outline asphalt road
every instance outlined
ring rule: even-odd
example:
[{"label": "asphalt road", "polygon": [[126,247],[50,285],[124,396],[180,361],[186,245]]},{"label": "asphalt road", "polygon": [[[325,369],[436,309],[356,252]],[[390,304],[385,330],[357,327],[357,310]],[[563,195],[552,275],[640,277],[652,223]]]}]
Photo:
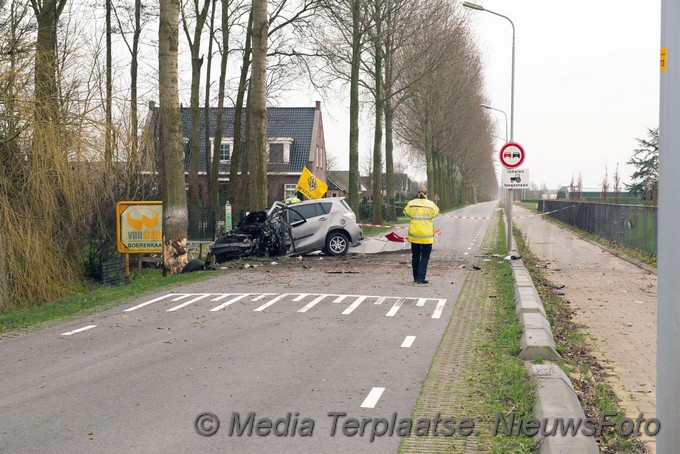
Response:
[{"label": "asphalt road", "polygon": [[[396,452],[400,442],[398,428],[404,431],[468,270],[465,266],[477,252],[496,204],[487,202],[436,218],[435,226],[440,229],[428,273],[429,285],[417,286],[412,283],[409,251],[372,256],[334,258],[314,256],[235,272],[192,285],[153,294],[97,315],[28,334],[0,339],[0,452],[5,453],[144,453],[233,452],[243,453]],[[210,416],[198,420],[199,430],[217,432],[211,436],[198,435],[196,426],[199,415],[208,411],[219,419],[219,427]],[[371,441],[371,433],[387,432]]]}]

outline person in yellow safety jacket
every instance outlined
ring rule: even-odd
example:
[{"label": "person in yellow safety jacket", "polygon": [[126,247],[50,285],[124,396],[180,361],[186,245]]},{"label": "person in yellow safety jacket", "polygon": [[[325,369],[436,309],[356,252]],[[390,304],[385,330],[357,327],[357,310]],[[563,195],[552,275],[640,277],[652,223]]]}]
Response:
[{"label": "person in yellow safety jacket", "polygon": [[284,202],[287,205],[291,205],[289,204],[300,202],[301,200],[301,195],[298,190],[293,196],[287,198]]},{"label": "person in yellow safety jacket", "polygon": [[412,256],[412,266],[414,283],[419,284],[427,284],[426,276],[428,264],[434,241],[434,227],[432,219],[439,214],[439,209],[435,203],[427,198],[427,189],[421,188],[417,198],[409,201],[404,210],[404,213],[411,218],[409,226],[408,239],[411,244]]}]

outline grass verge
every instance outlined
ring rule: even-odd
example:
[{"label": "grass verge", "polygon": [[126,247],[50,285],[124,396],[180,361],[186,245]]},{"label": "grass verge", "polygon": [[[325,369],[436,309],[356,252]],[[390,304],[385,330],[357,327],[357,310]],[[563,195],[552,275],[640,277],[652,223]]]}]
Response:
[{"label": "grass verge", "polygon": [[[600,361],[592,355],[592,342],[582,326],[575,323],[573,319],[573,311],[569,304],[546,278],[538,266],[538,259],[526,246],[518,229],[514,231],[519,252],[541,298],[555,339],[557,350],[562,356],[559,365],[570,378],[583,408],[586,418],[598,418],[605,412],[612,412],[618,415],[611,420],[618,422],[625,417],[625,409],[620,406],[619,401],[610,385],[606,381],[607,373]],[[647,453],[648,451],[642,442],[633,436],[621,436],[611,426],[602,430],[602,435],[595,438],[602,453]]]},{"label": "grass verge", "polygon": [[99,287],[66,297],[56,301],[25,309],[12,311],[0,314],[0,336],[20,331],[35,330],[51,324],[61,322],[92,313],[110,308],[161,288],[187,284],[216,276],[224,271],[204,271],[163,277],[159,269],[132,273],[129,284],[115,287]]},{"label": "grass verge", "polygon": [[[496,295],[491,295],[495,309],[493,318],[488,329],[491,334],[488,341],[482,344],[478,351],[479,360],[475,367],[478,371],[478,392],[481,400],[484,415],[492,416],[491,426],[495,427],[498,416],[502,414],[507,422],[513,412],[516,419],[520,418],[525,419],[531,417],[536,395],[536,386],[529,376],[523,362],[519,358],[522,327],[517,321],[515,310],[513,280],[509,262],[500,258],[505,255],[505,227],[499,213],[498,218],[498,234],[492,247],[491,261],[484,262],[489,273],[488,278],[492,280]],[[536,441],[526,435],[506,436],[499,431],[495,437],[491,432],[479,434],[488,439],[494,453],[530,453],[535,449]]]}]

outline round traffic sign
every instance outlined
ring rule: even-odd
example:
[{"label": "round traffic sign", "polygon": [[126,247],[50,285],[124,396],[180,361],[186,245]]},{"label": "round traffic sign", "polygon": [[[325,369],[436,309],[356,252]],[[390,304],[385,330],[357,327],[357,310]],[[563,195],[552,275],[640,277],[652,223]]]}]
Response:
[{"label": "round traffic sign", "polygon": [[501,148],[499,157],[501,163],[505,168],[512,169],[518,168],[524,161],[525,157],[525,152],[521,145],[515,142],[508,142]]}]

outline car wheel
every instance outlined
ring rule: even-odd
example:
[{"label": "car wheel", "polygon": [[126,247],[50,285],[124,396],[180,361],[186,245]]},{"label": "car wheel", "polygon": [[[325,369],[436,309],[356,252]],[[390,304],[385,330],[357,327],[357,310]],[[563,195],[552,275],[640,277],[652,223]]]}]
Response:
[{"label": "car wheel", "polygon": [[325,250],[328,255],[334,256],[345,255],[349,247],[349,242],[347,237],[344,233],[338,232],[333,232],[328,235],[326,241]]}]

